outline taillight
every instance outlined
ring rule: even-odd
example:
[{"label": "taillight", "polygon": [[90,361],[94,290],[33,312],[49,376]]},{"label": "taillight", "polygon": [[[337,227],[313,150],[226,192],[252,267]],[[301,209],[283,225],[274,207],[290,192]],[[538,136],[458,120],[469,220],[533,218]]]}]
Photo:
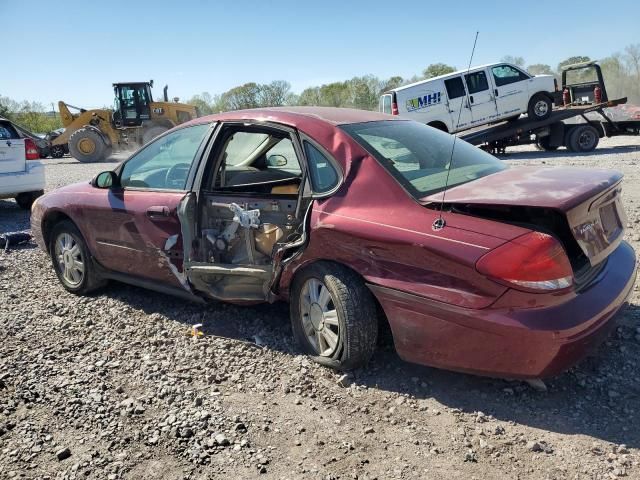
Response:
[{"label": "taillight", "polygon": [[531,232],[502,245],[486,254],[477,261],[476,268],[479,272],[500,282],[518,288],[529,290],[551,291],[570,287],[573,282],[573,272],[568,258],[562,245],[552,236],[539,232]]},{"label": "taillight", "polygon": [[396,102],[394,102],[392,103],[392,107],[391,114],[394,115],[399,115],[399,112],[398,107]]},{"label": "taillight", "polygon": [[24,140],[25,150],[25,154],[26,160],[36,160],[40,158],[40,155],[37,147],[35,143],[32,139],[27,138]]}]

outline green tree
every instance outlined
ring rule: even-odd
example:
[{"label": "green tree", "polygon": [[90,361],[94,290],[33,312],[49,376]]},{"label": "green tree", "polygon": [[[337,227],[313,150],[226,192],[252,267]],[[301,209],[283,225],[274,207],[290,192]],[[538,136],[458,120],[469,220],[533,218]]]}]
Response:
[{"label": "green tree", "polygon": [[527,67],[527,72],[532,75],[542,75],[544,74],[549,75],[553,75],[554,73],[550,66],[546,64],[532,64]]},{"label": "green tree", "polygon": [[208,92],[204,92],[199,95],[195,95],[186,101],[186,103],[195,106],[197,110],[199,115],[208,115],[214,113],[218,113],[213,110],[212,105],[211,96]]},{"label": "green tree", "polygon": [[582,63],[591,61],[590,57],[586,56],[572,56],[560,62],[557,67],[557,71],[560,72],[562,71],[563,67],[574,64],[578,63]]},{"label": "green tree", "polygon": [[380,88],[381,93],[397,88],[402,85],[403,85],[404,81],[404,79],[400,76],[394,76],[381,83],[383,84],[383,85],[381,89]]},{"label": "green tree", "polygon": [[320,87],[310,87],[303,90],[298,98],[297,104],[304,106],[317,106],[321,104]]},{"label": "green tree", "polygon": [[281,106],[286,103],[290,92],[291,86],[288,81],[280,80],[276,80],[268,84],[259,86],[259,102],[261,106]]},{"label": "green tree", "polygon": [[632,72],[636,75],[636,80],[640,82],[640,44],[636,44],[630,45],[625,48],[625,53],[624,58]]},{"label": "green tree", "polygon": [[376,77],[371,75],[367,75],[362,77],[355,77],[348,81],[348,96],[345,104],[340,106],[346,106],[366,110],[372,110],[377,109],[378,102],[381,88],[379,79]]},{"label": "green tree", "polygon": [[515,65],[519,67],[524,67],[525,63],[525,59],[523,57],[517,56],[507,55],[503,57],[502,56],[501,62],[508,63]]},{"label": "green tree", "polygon": [[260,95],[261,89],[259,85],[253,82],[250,82],[231,89],[223,94],[223,100],[228,106],[230,110],[238,110],[243,109],[256,108],[260,106]]},{"label": "green tree", "polygon": [[451,73],[455,71],[455,67],[442,63],[436,63],[428,65],[423,71],[424,78],[431,78],[446,74]]},{"label": "green tree", "polygon": [[348,89],[349,85],[346,81],[344,82],[335,82],[321,86],[319,91],[320,97],[320,106],[342,107],[347,105]]}]

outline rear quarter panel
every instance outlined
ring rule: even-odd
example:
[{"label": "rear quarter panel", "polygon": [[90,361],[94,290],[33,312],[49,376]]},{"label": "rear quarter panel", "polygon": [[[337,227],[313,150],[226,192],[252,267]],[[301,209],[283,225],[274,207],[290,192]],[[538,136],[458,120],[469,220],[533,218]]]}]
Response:
[{"label": "rear quarter panel", "polygon": [[[334,261],[348,266],[357,272],[369,283],[412,293],[436,301],[474,308],[484,308],[496,300],[506,289],[480,275],[475,269],[476,260],[492,248],[505,242],[504,238],[478,233],[480,225],[466,224],[464,216],[445,212],[445,218],[451,225],[437,232],[430,228],[439,215],[437,211],[423,206],[413,200],[372,157],[365,156],[348,176],[346,182],[333,197],[314,202],[310,225],[310,240],[305,250],[283,273],[280,284],[282,297],[287,297],[290,282],[297,271],[310,263],[321,260]],[[516,227],[505,226],[506,230],[499,232],[503,237],[514,236],[522,231]]]}]

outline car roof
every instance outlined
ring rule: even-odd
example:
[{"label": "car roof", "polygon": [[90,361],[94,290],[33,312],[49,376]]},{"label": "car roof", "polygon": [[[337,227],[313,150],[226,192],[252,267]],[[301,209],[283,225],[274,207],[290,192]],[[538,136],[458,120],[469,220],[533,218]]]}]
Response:
[{"label": "car roof", "polygon": [[409,84],[398,87],[394,89],[389,90],[383,93],[388,93],[401,91],[419,85],[429,82],[437,80],[446,79],[450,77],[468,73],[466,72],[501,65],[507,65],[512,66],[520,70],[524,70],[523,68],[519,67],[508,62],[495,62],[493,63],[485,64],[472,67],[468,69],[464,69],[438,76],[425,79]]},{"label": "car roof", "polygon": [[270,107],[263,108],[240,110],[205,116],[192,120],[189,124],[209,123],[215,121],[251,120],[266,121],[284,124],[296,128],[304,129],[304,126],[321,123],[335,125],[339,125],[380,121],[407,121],[394,116],[376,112],[356,109],[329,107]]}]

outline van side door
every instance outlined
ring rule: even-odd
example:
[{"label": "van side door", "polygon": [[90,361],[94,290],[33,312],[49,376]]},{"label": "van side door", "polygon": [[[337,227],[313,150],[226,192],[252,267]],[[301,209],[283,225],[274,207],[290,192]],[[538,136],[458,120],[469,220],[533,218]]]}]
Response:
[{"label": "van side door", "polygon": [[486,70],[481,70],[464,75],[468,93],[468,98],[471,109],[472,123],[475,125],[482,125],[496,120],[497,116],[497,108],[493,93],[492,94],[487,76]]},{"label": "van side door", "polygon": [[448,100],[447,104],[450,116],[450,125],[449,132],[452,133],[472,127],[472,122],[471,109],[468,101],[465,87],[462,76],[457,76],[444,80],[445,88],[447,94]]},{"label": "van side door", "polygon": [[494,91],[496,101],[498,117],[501,118],[515,116],[521,113],[526,113],[528,102],[528,82],[530,77],[513,66],[506,64],[503,64],[490,67],[493,81],[495,86]]}]

